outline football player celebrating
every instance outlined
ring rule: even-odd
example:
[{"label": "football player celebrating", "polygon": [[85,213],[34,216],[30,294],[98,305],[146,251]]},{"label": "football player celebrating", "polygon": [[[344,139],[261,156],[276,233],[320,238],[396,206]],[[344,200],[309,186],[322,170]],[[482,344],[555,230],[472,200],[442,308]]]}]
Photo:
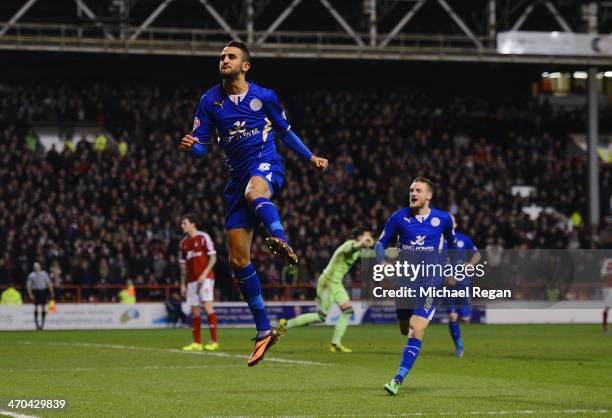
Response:
[{"label": "football player celebrating", "polygon": [[207,153],[213,130],[217,132],[217,141],[225,153],[230,173],[230,179],[225,189],[226,226],[230,250],[229,261],[244,299],[248,304],[254,318],[257,332],[253,349],[247,362],[248,366],[253,366],[263,359],[265,352],[280,339],[278,331],[270,326],[262,296],[259,279],[250,255],[253,230],[260,221],[265,225],[270,235],[266,240],[266,247],[271,254],[281,257],[291,265],[297,264],[298,258],[288,243],[277,209],[271,199],[280,192],[284,181],[283,162],[277,152],[274,139],[279,138],[287,146],[318,170],[325,170],[329,164],[326,159],[315,156],[292,131],[277,97],[273,91],[246,81],[245,77],[250,68],[251,62],[249,50],[243,42],[231,41],[221,52],[219,66],[222,82],[211,88],[202,97],[197,109],[192,133],[184,136],[179,148],[201,158]]},{"label": "football player celebrating", "polygon": [[[385,256],[385,249],[399,240],[400,254],[419,261],[431,264],[440,262],[445,238],[449,249],[455,249],[455,237],[451,214],[429,206],[433,195],[433,184],[431,180],[421,177],[417,177],[410,186],[410,207],[401,209],[394,213],[386,222],[384,230],[375,247],[378,261],[383,261]],[[412,368],[420,352],[425,331],[436,310],[437,304],[437,299],[429,297],[425,298],[417,297],[415,309],[398,309],[397,313],[402,333],[409,336],[408,340],[404,349],[399,368],[394,378],[388,383],[384,385],[385,390],[392,395],[397,394],[404,379]],[[415,279],[421,287],[426,286],[430,287],[442,284],[443,276],[421,277]]]}]

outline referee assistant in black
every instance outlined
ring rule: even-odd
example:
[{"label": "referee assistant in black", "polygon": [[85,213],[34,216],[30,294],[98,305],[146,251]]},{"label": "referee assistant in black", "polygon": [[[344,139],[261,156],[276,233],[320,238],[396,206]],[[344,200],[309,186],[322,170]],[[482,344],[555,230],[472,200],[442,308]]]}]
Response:
[{"label": "referee assistant in black", "polygon": [[[38,330],[42,330],[44,326],[46,315],[46,305],[51,295],[53,295],[53,285],[47,272],[42,270],[39,262],[35,262],[33,266],[34,270],[28,276],[26,284],[27,291],[30,297],[34,302],[34,318],[37,331]],[[40,305],[42,321],[39,325],[38,309]]]}]

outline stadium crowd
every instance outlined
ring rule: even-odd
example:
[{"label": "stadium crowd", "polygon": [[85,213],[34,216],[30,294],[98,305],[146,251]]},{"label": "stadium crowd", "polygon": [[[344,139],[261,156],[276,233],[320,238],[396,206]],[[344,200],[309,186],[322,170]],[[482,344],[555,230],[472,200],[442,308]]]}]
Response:
[{"label": "stadium crowd", "polygon": [[[268,257],[263,248],[264,230],[256,233],[252,252],[265,284],[313,283],[335,249],[356,225],[368,225],[379,235],[387,216],[406,204],[410,179],[418,175],[429,177],[436,183],[434,206],[456,213],[460,228],[482,248],[611,248],[611,231],[604,225],[587,226],[586,159],[574,150],[567,128],[580,123],[580,112],[557,113],[535,101],[498,103],[476,98],[453,98],[394,92],[333,91],[281,92],[291,125],[315,154],[330,158],[330,169],[321,175],[279,143],[286,165],[285,186],[277,204],[291,243],[303,261],[295,273]],[[177,151],[178,139],[190,130],[198,98],[193,87],[172,88],[96,84],[86,89],[68,85],[55,88],[26,86],[3,88],[0,111],[0,284],[15,282],[22,286],[34,260],[41,260],[57,285],[125,284],[129,278],[137,285],[176,284],[179,280],[178,247],[180,214],[193,211],[201,216],[201,227],[212,235],[220,257],[216,268],[217,290],[224,301],[240,298],[228,266],[224,227],[223,190],[227,177],[223,154],[215,145],[203,161]],[[31,127],[43,122],[57,124],[96,122],[103,137],[109,132],[115,141],[90,143],[68,136],[63,150],[44,150]],[[610,215],[611,167],[603,164],[600,174],[603,217]],[[511,194],[512,185],[535,186],[536,193],[526,197]],[[531,218],[523,209],[533,204],[555,209]],[[268,299],[281,296],[278,290],[266,289]],[[89,297],[106,297],[92,292]]]}]

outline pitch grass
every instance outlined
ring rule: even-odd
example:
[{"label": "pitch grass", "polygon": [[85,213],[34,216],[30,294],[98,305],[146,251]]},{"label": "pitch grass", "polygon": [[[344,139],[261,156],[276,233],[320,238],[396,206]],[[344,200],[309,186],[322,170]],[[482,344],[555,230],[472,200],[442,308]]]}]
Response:
[{"label": "pitch grass", "polygon": [[220,329],[221,350],[227,357],[169,351],[190,342],[190,330],[0,332],[0,398],[68,398],[69,409],[61,412],[30,410],[19,413],[36,416],[129,417],[276,416],[354,416],[363,417],[405,414],[411,416],[471,415],[538,416],[612,416],[612,335],[604,335],[596,325],[473,325],[463,328],[466,356],[460,359],[453,356],[453,347],[445,325],[433,325],[427,332],[421,357],[397,397],[389,397],[382,387],[395,373],[405,341],[395,326],[366,326],[349,328],[344,343],[355,351],[350,354],[337,354],[327,351],[332,329],[328,327],[293,328],[268,354],[269,358],[311,361],[325,364],[300,364],[265,361],[253,368],[246,368],[246,359],[233,357],[249,354],[252,331],[244,329]]}]

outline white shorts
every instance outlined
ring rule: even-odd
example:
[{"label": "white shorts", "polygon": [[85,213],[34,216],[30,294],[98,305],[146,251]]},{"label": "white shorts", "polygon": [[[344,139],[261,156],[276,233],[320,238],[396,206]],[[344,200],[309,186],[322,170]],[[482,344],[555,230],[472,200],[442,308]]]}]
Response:
[{"label": "white shorts", "polygon": [[612,287],[606,287],[608,288],[604,289],[604,303],[605,307],[610,308],[612,308]]},{"label": "white shorts", "polygon": [[193,307],[200,306],[202,302],[212,302],[214,298],[214,279],[205,279],[203,285],[198,289],[198,282],[191,282],[187,284],[187,291],[186,298],[189,305]]}]

